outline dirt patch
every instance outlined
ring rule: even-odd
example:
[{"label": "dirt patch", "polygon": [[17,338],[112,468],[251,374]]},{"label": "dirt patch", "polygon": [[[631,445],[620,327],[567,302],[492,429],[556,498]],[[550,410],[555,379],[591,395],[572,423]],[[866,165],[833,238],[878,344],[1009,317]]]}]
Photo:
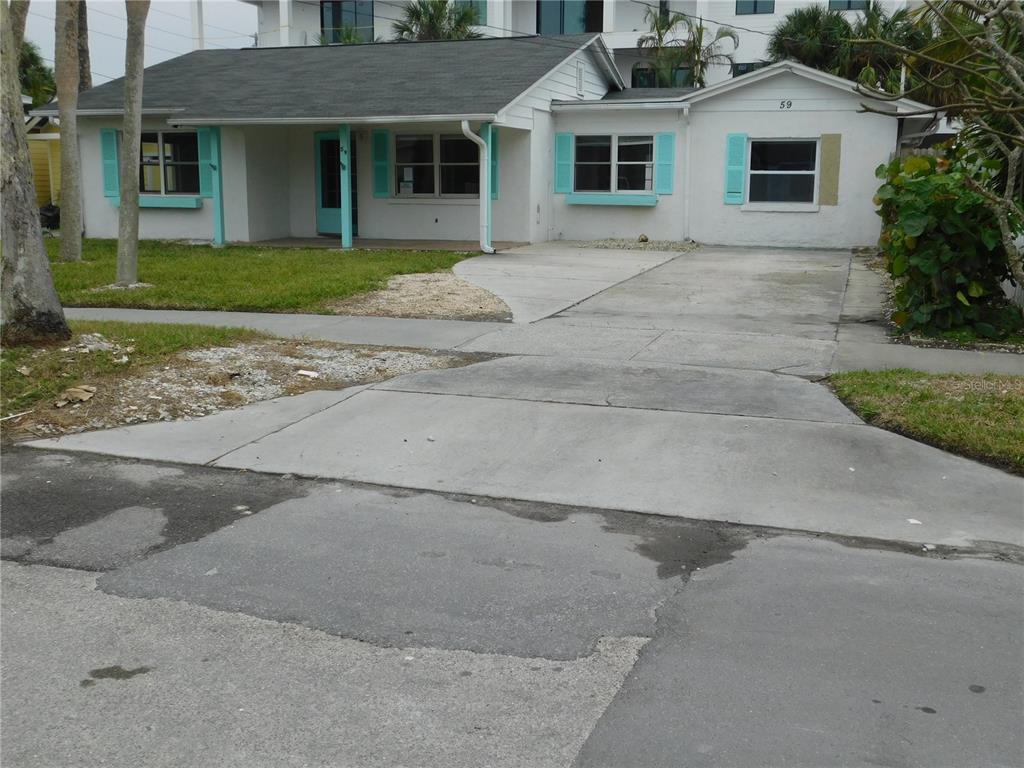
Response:
[{"label": "dirt patch", "polygon": [[3,424],[6,439],[44,437],[156,421],[187,420],[260,401],[315,390],[330,390],[379,381],[420,370],[463,366],[480,360],[483,356],[414,350],[351,346],[324,342],[265,341],[181,352],[163,364],[139,371],[105,375],[87,383],[97,389],[88,402],[74,402],[58,408],[52,400],[39,405],[31,412]]},{"label": "dirt patch", "polygon": [[385,289],[347,298],[329,305],[332,311],[339,314],[413,318],[508,321],[512,316],[508,305],[498,297],[472,283],[458,278],[449,272],[397,275],[390,278]]},{"label": "dirt patch", "polygon": [[605,239],[603,240],[570,242],[569,245],[587,248],[617,250],[667,251],[680,253],[693,251],[699,248],[700,244],[692,240],[675,241],[628,239]]}]

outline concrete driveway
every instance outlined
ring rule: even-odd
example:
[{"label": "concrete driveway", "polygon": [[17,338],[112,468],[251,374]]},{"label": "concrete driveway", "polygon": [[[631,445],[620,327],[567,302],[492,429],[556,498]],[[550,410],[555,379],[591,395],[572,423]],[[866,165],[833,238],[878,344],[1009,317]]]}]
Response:
[{"label": "concrete driveway", "polygon": [[511,309],[514,323],[529,323],[552,315],[611,287],[672,259],[676,254],[670,252],[614,250],[584,247],[556,242],[523,246],[465,260],[456,264],[453,270],[457,276],[480,286],[502,298]]},{"label": "concrete driveway", "polygon": [[528,326],[480,336],[463,347],[470,350],[516,354],[598,358],[776,371],[820,378],[828,372],[836,347],[836,338],[850,266],[850,252],[801,250],[702,248],[696,252],[685,253]]}]

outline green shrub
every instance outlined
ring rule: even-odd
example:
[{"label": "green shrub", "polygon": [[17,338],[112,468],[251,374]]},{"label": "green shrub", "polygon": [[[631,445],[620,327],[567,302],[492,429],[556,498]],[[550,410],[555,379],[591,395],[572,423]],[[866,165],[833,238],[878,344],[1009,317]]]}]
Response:
[{"label": "green shrub", "polygon": [[[953,153],[941,157],[913,156],[878,167],[876,175],[885,181],[874,198],[884,223],[880,244],[895,285],[896,310],[891,319],[903,329],[933,334],[968,328],[981,336],[1000,339],[1024,325],[1020,310],[1007,303],[999,284],[1010,277],[1007,256],[996,220],[980,194],[971,190],[967,182],[969,170]],[[998,173],[997,163],[975,164],[975,173]]]}]

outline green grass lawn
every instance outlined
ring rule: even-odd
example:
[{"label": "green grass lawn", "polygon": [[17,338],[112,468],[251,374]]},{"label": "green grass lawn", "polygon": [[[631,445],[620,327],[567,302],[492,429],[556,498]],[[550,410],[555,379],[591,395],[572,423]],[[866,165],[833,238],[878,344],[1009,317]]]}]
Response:
[{"label": "green grass lawn", "polygon": [[219,248],[165,241],[140,241],[139,280],[153,287],[128,290],[93,290],[114,283],[116,272],[116,241],[88,239],[83,242],[83,261],[79,263],[56,262],[58,240],[47,240],[56,287],[64,306],[114,307],[289,312],[328,312],[330,303],[357,294],[382,288],[393,275],[446,270],[471,254],[442,251],[289,249],[234,246]]},{"label": "green grass lawn", "polygon": [[[89,321],[71,322],[74,335],[70,341],[42,347],[7,347],[0,352],[0,408],[4,416],[30,409],[42,400],[52,400],[65,389],[81,383],[91,383],[109,376],[121,376],[162,362],[182,350],[235,344],[240,341],[268,338],[265,334],[245,329],[182,325]],[[75,347],[82,333],[100,333],[109,341],[124,347],[134,347],[127,363],[114,362],[120,354],[102,350],[87,353],[63,352],[62,348]],[[17,368],[28,369],[28,374],[18,372]]]},{"label": "green grass lawn", "polygon": [[880,372],[861,371],[837,374],[831,377],[831,383],[839,397],[869,423],[898,432],[944,449],[1003,467],[1024,475],[1024,377],[1000,375],[931,374],[900,369]]}]

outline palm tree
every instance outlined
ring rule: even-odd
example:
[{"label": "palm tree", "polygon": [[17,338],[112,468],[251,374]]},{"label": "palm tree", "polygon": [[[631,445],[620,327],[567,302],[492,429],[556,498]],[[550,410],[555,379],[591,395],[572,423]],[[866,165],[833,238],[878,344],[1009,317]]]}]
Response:
[{"label": "palm tree", "polygon": [[658,87],[670,87],[678,85],[693,85],[699,88],[705,87],[707,72],[715,64],[732,64],[732,54],[721,52],[721,42],[726,39],[732,40],[734,50],[738,43],[738,34],[728,26],[718,26],[713,36],[701,19],[695,20],[681,13],[662,13],[658,8],[648,7],[645,12],[645,19],[651,31],[638,39],[637,46],[642,56],[647,59],[654,73]]},{"label": "palm tree", "polygon": [[479,22],[476,9],[469,3],[454,2],[453,0],[414,0],[404,8],[402,19],[394,23],[395,39],[407,41],[452,40],[460,40],[480,38],[481,34],[472,28]]},{"label": "palm tree", "polygon": [[138,282],[139,197],[139,161],[141,146],[141,135],[145,34],[145,26],[151,0],[126,0],[127,25],[124,86],[124,110],[119,173],[120,196],[116,277],[117,284],[127,286]]},{"label": "palm tree", "polygon": [[13,15],[6,0],[0,0],[0,132],[0,240],[3,244],[0,283],[0,300],[2,340],[6,346],[31,341],[67,339],[71,336],[53,282],[42,237],[17,75],[17,50]]},{"label": "palm tree", "polygon": [[82,261],[82,198],[81,165],[79,153],[77,131],[77,114],[79,75],[78,37],[80,4],[78,0],[63,0],[56,4],[55,31],[55,76],[61,134],[60,150],[61,158],[61,234],[59,248],[61,261]]},{"label": "palm tree", "polygon": [[658,87],[670,87],[675,84],[676,72],[680,68],[684,53],[682,49],[683,43],[678,36],[678,28],[685,23],[685,17],[679,13],[661,13],[659,9],[648,6],[645,11],[645,21],[649,26],[649,32],[638,39],[637,47],[642,57],[648,61],[654,73]]},{"label": "palm tree", "polygon": [[774,61],[790,59],[820,70],[834,74],[844,74],[847,70],[850,57],[850,41],[853,29],[841,13],[816,5],[794,10],[787,15],[772,33],[767,50],[769,57]]},{"label": "palm tree", "polygon": [[902,85],[901,56],[888,43],[918,51],[928,44],[932,36],[931,27],[917,22],[910,11],[901,8],[890,16],[878,2],[870,2],[851,26],[851,42],[846,70],[843,74],[850,79],[859,80],[872,87],[880,87],[887,92],[896,93]]},{"label": "palm tree", "polygon": [[727,64],[731,67],[733,63],[733,54],[721,52],[722,40],[731,40],[734,52],[738,45],[739,37],[735,30],[726,26],[718,26],[713,35],[708,28],[704,26],[702,17],[695,22],[688,17],[683,17],[686,28],[686,38],[682,47],[682,67],[688,70],[690,79],[693,85],[698,88],[706,87],[707,71],[714,65]]},{"label": "palm tree", "polygon": [[56,92],[56,88],[53,71],[44,61],[37,45],[29,41],[22,42],[18,66],[18,74],[22,93],[32,97],[32,106],[36,107],[51,100]]}]

